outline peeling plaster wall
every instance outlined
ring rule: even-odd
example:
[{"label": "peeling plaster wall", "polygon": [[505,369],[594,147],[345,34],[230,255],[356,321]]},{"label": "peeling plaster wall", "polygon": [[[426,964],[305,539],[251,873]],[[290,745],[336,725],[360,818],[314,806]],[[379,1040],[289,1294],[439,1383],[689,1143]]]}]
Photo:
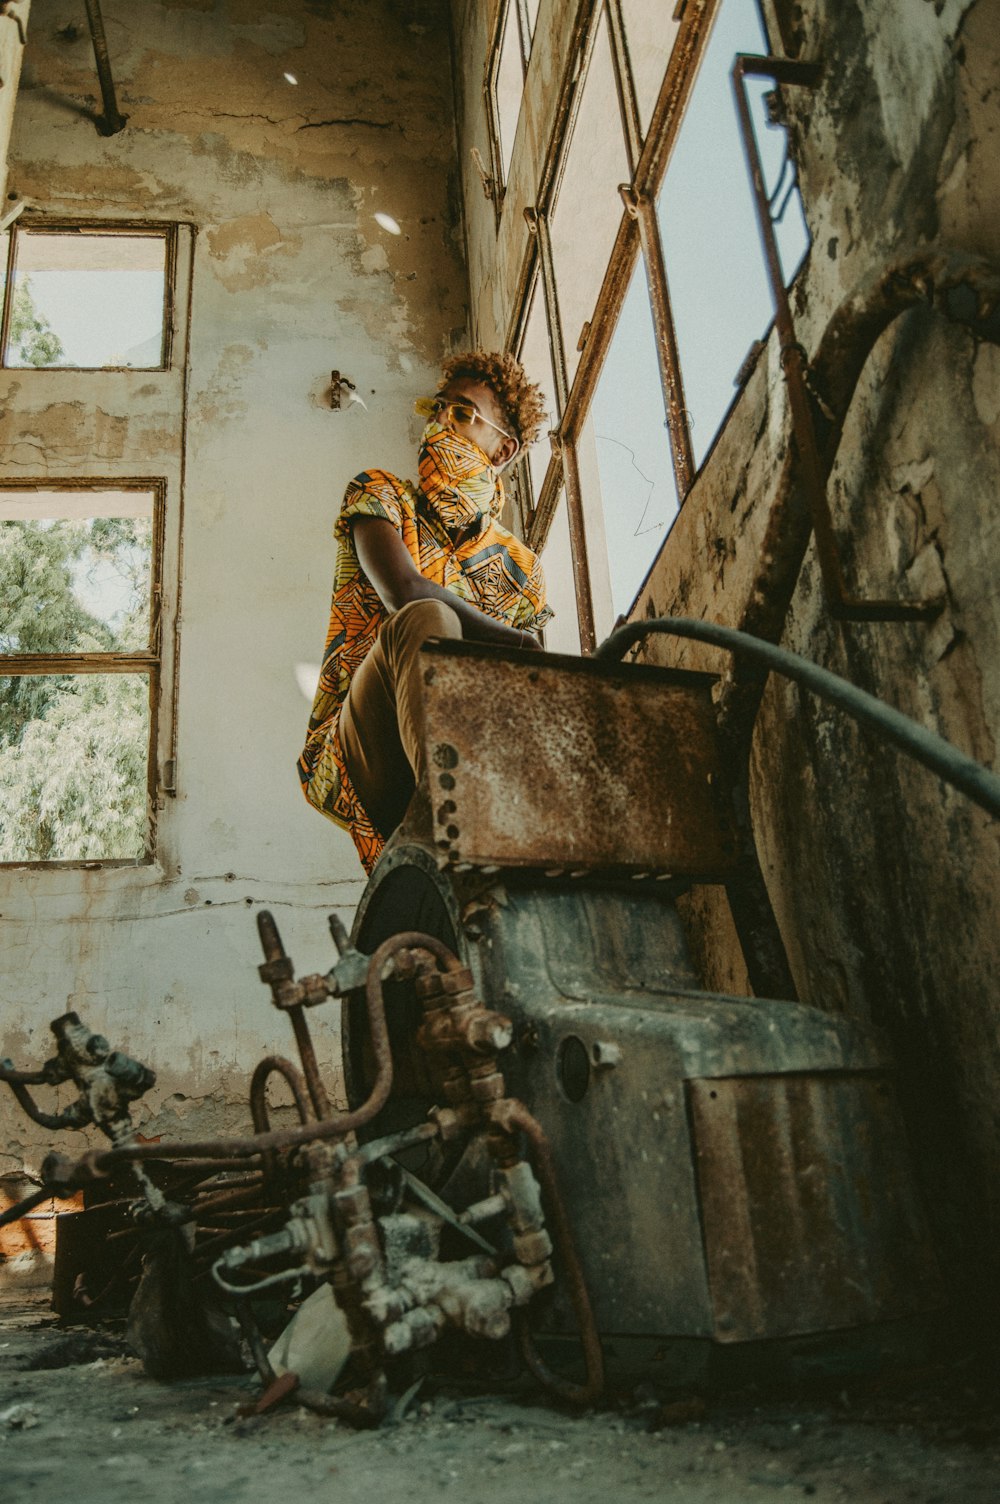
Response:
[{"label": "peeling plaster wall", "polygon": [[[771,893],[802,997],[883,1028],[894,1051],[915,1154],[948,1267],[970,1305],[985,1296],[1000,1232],[999,830],[977,808],[795,688],[771,680],[758,723],[753,759],[756,830]],[[878,342],[855,397],[829,491],[847,576],[859,594],[905,598],[945,592],[945,609],[933,625],[836,625],[828,615],[811,549],[799,582],[783,641],[908,713],[984,763],[994,766],[1000,723],[1000,595],[996,580],[1000,526],[1000,351],[919,310],[898,321]],[[872,6],[860,0],[767,0],[769,16],[779,3],[802,56],[822,59],[824,77],[816,92],[784,90],[814,245],[793,295],[799,336],[810,353],[842,296],[897,255],[927,242],[997,257],[1000,244],[1000,36],[989,0],[909,0],[901,6]],[[773,335],[674,525],[634,613],[701,616],[736,625],[753,586],[768,511],[789,440],[788,407]],[[516,282],[517,215],[504,214],[498,238],[475,171],[464,171],[473,307],[487,334],[509,327]],[[722,895],[703,889],[685,904],[689,931],[706,986],[743,992],[750,989]],[[532,70],[551,69],[553,38],[568,38],[572,5],[541,0],[538,61],[533,53],[511,172],[511,192],[538,178],[540,117]],[[486,141],[480,92],[488,8],[454,0],[455,29],[466,85],[460,113],[463,152]],[[652,639],[646,659],[717,669],[721,659],[702,647]]]},{"label": "peeling plaster wall", "polygon": [[[245,1125],[249,1072],[263,1051],[291,1048],[291,1035],[259,981],[255,910],[272,907],[299,972],[326,970],[333,958],[324,916],[335,909],[349,922],[364,882],[350,839],[304,803],[293,771],[309,712],[296,669],[318,665],[326,625],[334,550],[330,531],[346,481],[365,465],[410,470],[419,426],[411,402],[435,380],[442,356],[464,338],[466,280],[457,207],[448,17],[442,0],[104,0],[105,27],[126,131],[105,139],[91,120],[99,97],[90,42],[77,0],[49,0],[34,7],[11,148],[10,184],[33,209],[55,218],[182,221],[174,369],[164,373],[0,372],[0,435],[7,478],[160,475],[167,479],[166,613],[181,611],[176,798],[163,801],[156,864],[138,869],[0,871],[2,1052],[27,1065],[50,1054],[47,1022],[70,1006],[116,1045],[155,1065],[159,1081],[136,1115],[147,1135]],[[52,1136],[35,1131],[5,1093],[1,1170],[34,1163]],[[351,378],[365,404],[331,412],[327,392],[333,367]],[[312,1014],[323,1060],[336,1058],[336,1018],[324,1009]],[[389,235],[372,218],[381,209],[403,230]]]}]

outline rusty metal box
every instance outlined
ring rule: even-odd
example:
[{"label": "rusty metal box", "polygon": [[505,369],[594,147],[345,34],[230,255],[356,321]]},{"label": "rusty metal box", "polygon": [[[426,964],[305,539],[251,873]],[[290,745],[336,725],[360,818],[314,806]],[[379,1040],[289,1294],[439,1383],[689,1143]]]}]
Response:
[{"label": "rusty metal box", "polygon": [[430,827],[426,833],[441,866],[541,870],[556,875],[686,876],[721,881],[732,870],[734,847],[709,675],[528,652],[502,652],[480,644],[429,643],[422,652],[421,689]]}]

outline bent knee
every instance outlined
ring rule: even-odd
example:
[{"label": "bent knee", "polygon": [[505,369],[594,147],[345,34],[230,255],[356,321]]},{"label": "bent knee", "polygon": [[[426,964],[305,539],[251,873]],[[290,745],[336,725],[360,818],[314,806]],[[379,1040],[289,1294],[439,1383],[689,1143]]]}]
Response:
[{"label": "bent knee", "polygon": [[432,598],[425,598],[409,602],[389,617],[383,626],[381,635],[396,641],[422,641],[432,637],[459,639],[463,636],[460,620],[456,611],[445,602]]}]

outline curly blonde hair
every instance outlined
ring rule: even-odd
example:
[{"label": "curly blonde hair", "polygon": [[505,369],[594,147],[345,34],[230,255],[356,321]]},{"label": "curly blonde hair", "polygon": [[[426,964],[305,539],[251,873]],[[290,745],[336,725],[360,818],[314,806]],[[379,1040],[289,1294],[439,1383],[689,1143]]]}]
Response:
[{"label": "curly blonde hair", "polygon": [[467,377],[489,386],[495,395],[503,416],[522,446],[531,445],[539,435],[548,417],[545,400],[539,385],[530,381],[519,361],[510,353],[492,352],[476,349],[453,356],[444,363],[441,388],[456,377]]}]

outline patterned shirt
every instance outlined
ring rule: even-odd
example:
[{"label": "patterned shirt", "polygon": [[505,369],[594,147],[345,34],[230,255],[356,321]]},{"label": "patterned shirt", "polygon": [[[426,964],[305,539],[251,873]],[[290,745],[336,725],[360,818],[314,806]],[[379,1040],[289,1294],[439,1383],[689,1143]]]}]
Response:
[{"label": "patterned shirt", "polygon": [[333,532],[338,544],[330,619],[319,682],[298,771],[305,797],[315,808],[350,832],[365,870],[370,873],[382,849],[382,841],[356,795],[346,769],[338,733],[340,711],[354,673],[374,643],[389,613],[359,565],[350,523],[359,516],[386,520],[396,529],[420,573],[501,623],[520,629],[535,630],[550,618],[540,561],[530,549],[494,519],[484,519],[478,534],[456,545],[422,491],[386,472],[378,470],[359,474],[349,485]]}]

